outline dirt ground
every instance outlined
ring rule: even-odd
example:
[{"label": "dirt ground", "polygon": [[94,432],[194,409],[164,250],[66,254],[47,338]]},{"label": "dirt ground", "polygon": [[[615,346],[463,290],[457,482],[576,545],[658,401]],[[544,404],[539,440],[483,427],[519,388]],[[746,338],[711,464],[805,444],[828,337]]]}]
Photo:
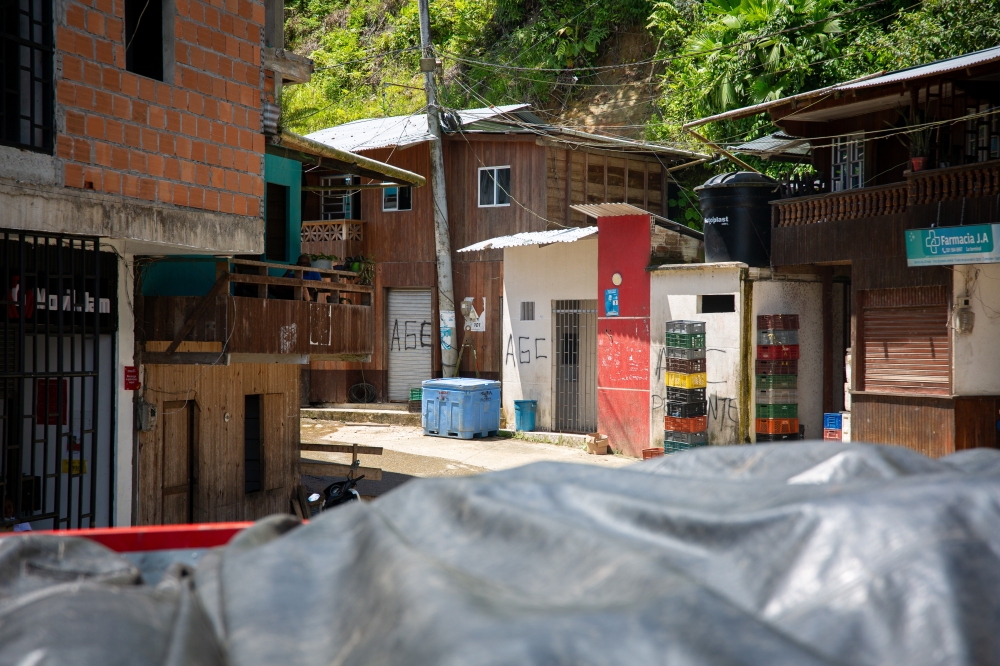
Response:
[{"label": "dirt ground", "polygon": [[[415,477],[435,477],[462,476],[511,468],[539,461],[555,461],[597,465],[604,467],[619,467],[634,463],[635,459],[611,455],[603,456],[590,455],[581,447],[532,442],[518,439],[496,437],[468,440],[424,436],[420,427],[369,425],[348,425],[333,421],[303,418],[301,422],[301,437],[303,442],[325,442],[352,443],[383,447],[383,456],[359,456],[362,466],[382,468],[383,480],[379,482],[362,481],[358,487],[363,496],[377,496]],[[331,462],[350,463],[350,454],[330,454],[319,452],[303,452],[303,458]],[[325,477],[303,476],[303,484],[312,492],[318,492],[332,480]]]}]

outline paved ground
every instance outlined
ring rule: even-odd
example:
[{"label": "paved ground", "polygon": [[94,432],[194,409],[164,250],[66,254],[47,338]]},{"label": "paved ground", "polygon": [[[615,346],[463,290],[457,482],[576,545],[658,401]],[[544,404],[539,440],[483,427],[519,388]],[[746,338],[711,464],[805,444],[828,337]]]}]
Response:
[{"label": "paved ground", "polygon": [[[581,447],[531,442],[518,439],[495,437],[484,439],[464,440],[423,436],[421,428],[408,426],[348,425],[332,421],[303,418],[301,422],[302,442],[342,442],[384,447],[383,456],[360,456],[362,466],[378,467],[383,470],[383,480],[379,482],[362,481],[359,488],[363,495],[370,496],[381,494],[413,477],[461,476],[511,468],[539,461],[555,461],[597,465],[604,467],[619,467],[634,463],[635,459],[611,455],[603,456],[590,455]],[[305,452],[302,457],[317,460],[350,463],[350,454],[329,454],[318,452]],[[313,492],[317,492],[331,481],[325,477],[303,476],[303,484]]]}]

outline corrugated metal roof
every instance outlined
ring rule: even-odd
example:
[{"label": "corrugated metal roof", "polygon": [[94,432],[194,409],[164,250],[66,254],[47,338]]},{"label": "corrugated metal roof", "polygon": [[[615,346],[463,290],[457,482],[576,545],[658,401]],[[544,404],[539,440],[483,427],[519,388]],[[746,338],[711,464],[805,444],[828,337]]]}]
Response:
[{"label": "corrugated metal roof", "polygon": [[457,252],[469,252],[512,247],[536,245],[545,245],[555,243],[569,243],[581,240],[597,234],[598,226],[590,226],[535,232],[525,232],[512,235],[499,237],[479,242],[461,249]]},{"label": "corrugated metal roof", "polygon": [[648,211],[642,209],[630,204],[624,203],[603,203],[599,204],[586,204],[570,205],[572,209],[589,217],[597,218],[600,217],[615,217],[637,215],[651,215]]},{"label": "corrugated metal roof", "polygon": [[792,158],[803,158],[809,156],[811,149],[809,140],[790,136],[780,131],[772,134],[728,148],[732,151],[754,154],[765,157],[779,156],[786,156]]},{"label": "corrugated metal roof", "polygon": [[1000,60],[1000,45],[983,50],[908,68],[892,72],[881,76],[860,81],[846,83],[836,87],[840,90],[860,89],[942,74],[993,61]]},{"label": "corrugated metal roof", "polygon": [[[431,140],[433,137],[429,134],[426,114],[412,114],[414,115],[359,120],[321,130],[307,135],[308,138],[341,150],[353,151],[366,150],[392,146],[403,147]],[[457,112],[464,126],[527,108],[527,103],[494,107],[463,110]]]},{"label": "corrugated metal roof", "polygon": [[834,93],[840,91],[875,87],[942,74],[989,62],[1000,60],[1000,45],[979,51],[887,73],[883,72],[868,75],[826,87],[721,113],[684,124],[683,128],[692,128],[719,120],[741,118],[761,113],[775,107],[784,105],[792,101],[800,101]]}]

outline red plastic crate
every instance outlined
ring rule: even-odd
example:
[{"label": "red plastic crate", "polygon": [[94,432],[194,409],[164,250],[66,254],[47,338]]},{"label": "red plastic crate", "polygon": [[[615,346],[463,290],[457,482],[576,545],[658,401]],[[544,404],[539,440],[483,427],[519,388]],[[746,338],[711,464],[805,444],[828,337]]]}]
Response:
[{"label": "red plastic crate", "polygon": [[823,432],[824,435],[823,438],[825,440],[842,441],[843,430],[839,429],[824,429]]},{"label": "red plastic crate", "polygon": [[665,455],[664,454],[664,449],[659,447],[654,448],[648,448],[642,450],[642,454],[643,460],[645,460]]},{"label": "red plastic crate", "polygon": [[757,360],[795,360],[799,359],[800,350],[798,345],[757,345]]},{"label": "red plastic crate", "polygon": [[799,316],[796,314],[772,314],[768,315],[757,315],[757,326],[758,330],[792,330],[799,329]]},{"label": "red plastic crate", "polygon": [[707,429],[707,416],[684,418],[666,416],[665,421],[664,430],[693,433],[702,432]]},{"label": "red plastic crate", "polygon": [[787,434],[798,433],[799,425],[799,420],[796,418],[757,418],[755,432],[765,434]]},{"label": "red plastic crate", "polygon": [[798,360],[766,360],[758,359],[755,363],[755,370],[756,374],[765,375],[797,375],[798,365]]}]

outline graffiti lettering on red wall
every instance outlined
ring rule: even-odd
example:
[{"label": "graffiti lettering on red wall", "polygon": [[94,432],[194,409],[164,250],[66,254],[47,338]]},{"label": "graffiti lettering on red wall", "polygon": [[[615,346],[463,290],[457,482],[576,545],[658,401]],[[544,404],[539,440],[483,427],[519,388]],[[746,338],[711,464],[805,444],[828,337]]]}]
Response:
[{"label": "graffiti lettering on red wall", "polygon": [[413,350],[418,348],[431,347],[432,326],[430,321],[400,320],[393,320],[392,334],[390,340],[390,350]]},{"label": "graffiti lettering on red wall", "polygon": [[530,364],[532,360],[532,340],[534,351],[534,360],[543,359],[548,358],[539,347],[540,342],[545,343],[547,338],[533,338],[522,336],[518,336],[516,346],[513,335],[509,333],[505,356],[505,365],[510,362],[525,364]]}]

